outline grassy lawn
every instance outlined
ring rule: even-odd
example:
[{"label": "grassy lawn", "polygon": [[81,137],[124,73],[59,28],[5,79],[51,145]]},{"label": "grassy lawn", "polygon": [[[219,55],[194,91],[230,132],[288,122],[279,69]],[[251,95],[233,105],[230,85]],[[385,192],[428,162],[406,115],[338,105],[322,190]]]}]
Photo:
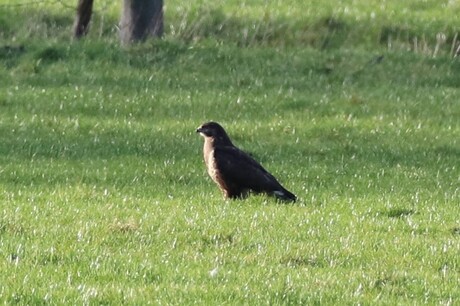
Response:
[{"label": "grassy lawn", "polygon": [[[174,304],[229,305],[298,304],[418,304],[453,305],[460,303],[460,60],[452,56],[456,48],[460,6],[456,1],[341,1],[258,1],[197,1],[192,3],[166,2],[166,39],[126,48],[118,46],[115,26],[120,7],[108,1],[97,1],[91,36],[84,41],[69,41],[74,9],[58,1],[19,7],[16,1],[0,0],[0,302],[4,304]],[[202,138],[195,134],[196,127],[207,120],[220,121],[237,145],[252,154],[300,199],[295,204],[282,204],[264,196],[254,196],[242,201],[226,201],[206,173],[202,157]]]}]

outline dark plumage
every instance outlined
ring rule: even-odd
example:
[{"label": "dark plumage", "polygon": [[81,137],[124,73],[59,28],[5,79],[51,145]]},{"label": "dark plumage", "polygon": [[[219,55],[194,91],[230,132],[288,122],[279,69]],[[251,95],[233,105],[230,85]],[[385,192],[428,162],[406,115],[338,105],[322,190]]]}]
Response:
[{"label": "dark plumage", "polygon": [[217,122],[208,122],[199,127],[196,132],[201,134],[205,139],[203,151],[205,164],[209,175],[216,182],[227,198],[243,198],[251,191],[258,193],[264,193],[286,201],[296,201],[296,196],[284,188],[276,179],[276,178],[263,168],[259,163],[246,153],[234,146],[226,132]]}]

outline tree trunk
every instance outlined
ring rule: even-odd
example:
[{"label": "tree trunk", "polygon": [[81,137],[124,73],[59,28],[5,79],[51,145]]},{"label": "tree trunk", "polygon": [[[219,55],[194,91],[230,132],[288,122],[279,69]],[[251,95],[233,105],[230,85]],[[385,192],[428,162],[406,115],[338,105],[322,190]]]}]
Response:
[{"label": "tree trunk", "polygon": [[123,44],[127,44],[144,40],[148,37],[161,37],[163,33],[163,0],[123,0],[123,9],[120,24],[120,39]]},{"label": "tree trunk", "polygon": [[78,0],[77,14],[74,25],[73,30],[74,37],[78,39],[87,34],[89,29],[89,25],[91,18],[92,14],[93,0]]}]

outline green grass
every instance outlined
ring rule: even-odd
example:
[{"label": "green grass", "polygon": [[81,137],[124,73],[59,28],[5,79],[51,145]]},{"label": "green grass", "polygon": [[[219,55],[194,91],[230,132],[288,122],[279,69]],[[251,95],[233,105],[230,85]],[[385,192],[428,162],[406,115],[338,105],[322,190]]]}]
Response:
[{"label": "green grass", "polygon": [[[0,7],[0,38],[0,301],[5,304],[229,304],[233,305],[288,304],[429,304],[454,305],[460,302],[458,283],[460,276],[460,145],[459,58],[451,58],[451,47],[458,25],[458,4],[451,1],[415,1],[360,4],[292,1],[291,10],[277,2],[251,1],[244,7],[234,0],[208,7],[202,2],[187,6],[167,2],[167,38],[121,49],[113,29],[119,7],[99,1],[90,39],[71,43],[69,39],[73,11],[53,2],[41,7]],[[210,119],[222,122],[237,145],[251,153],[300,199],[296,204],[281,204],[264,196],[253,196],[243,201],[226,201],[207,176],[201,156],[202,140],[194,131],[197,126]],[[450,39],[433,58],[436,34],[442,30]],[[385,29],[393,29],[398,47],[389,48]],[[426,38],[426,50],[414,49],[413,38]],[[344,24],[333,30],[323,21],[331,17]],[[376,22],[364,17],[377,10]],[[251,36],[240,34],[258,24]],[[201,11],[209,12],[202,21],[197,17]],[[218,31],[212,31],[219,22],[225,25]],[[264,10],[270,23],[259,16]]]}]

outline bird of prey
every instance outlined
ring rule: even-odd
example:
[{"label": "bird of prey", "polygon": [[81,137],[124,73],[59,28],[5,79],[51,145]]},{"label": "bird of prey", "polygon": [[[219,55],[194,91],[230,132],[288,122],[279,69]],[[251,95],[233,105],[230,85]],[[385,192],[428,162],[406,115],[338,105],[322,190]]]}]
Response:
[{"label": "bird of prey", "polygon": [[266,170],[255,160],[251,156],[234,146],[223,127],[215,122],[206,122],[195,131],[204,137],[204,141],[203,154],[208,174],[219,187],[226,198],[243,198],[247,196],[250,191],[257,193],[265,193],[269,195],[285,201],[296,201],[296,196],[287,190]]}]

